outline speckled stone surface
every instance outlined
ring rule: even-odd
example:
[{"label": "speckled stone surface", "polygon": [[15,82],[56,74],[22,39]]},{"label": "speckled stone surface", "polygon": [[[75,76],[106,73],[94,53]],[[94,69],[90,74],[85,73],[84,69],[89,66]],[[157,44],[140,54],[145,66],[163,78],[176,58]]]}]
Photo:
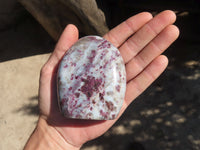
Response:
[{"label": "speckled stone surface", "polygon": [[83,119],[102,120],[106,120],[115,119],[120,111],[124,99],[126,87],[126,75],[124,63],[119,51],[111,43],[104,39],[100,37],[96,36],[87,36],[78,40],[67,52],[63,58],[60,64],[58,71],[57,83],[58,89],[58,98],[60,109],[64,116],[68,118]]}]

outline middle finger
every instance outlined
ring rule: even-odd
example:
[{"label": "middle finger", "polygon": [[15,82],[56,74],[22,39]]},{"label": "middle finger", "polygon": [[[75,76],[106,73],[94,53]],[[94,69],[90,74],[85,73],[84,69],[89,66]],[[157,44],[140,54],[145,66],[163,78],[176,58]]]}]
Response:
[{"label": "middle finger", "polygon": [[149,42],[153,39],[167,26],[174,23],[176,19],[176,14],[175,16],[174,12],[168,10],[162,12],[156,16],[150,21],[146,24],[140,29],[131,37],[119,48],[119,50],[124,60],[125,64],[128,62],[142,50]]}]

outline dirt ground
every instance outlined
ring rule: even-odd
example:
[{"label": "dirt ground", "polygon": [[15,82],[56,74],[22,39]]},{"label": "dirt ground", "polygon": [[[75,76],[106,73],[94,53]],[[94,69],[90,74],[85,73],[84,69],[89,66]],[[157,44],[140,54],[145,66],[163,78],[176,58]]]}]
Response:
[{"label": "dirt ground", "polygon": [[[83,146],[82,150],[144,150],[175,150],[179,149],[188,150],[200,150],[200,59],[200,39],[199,37],[200,31],[198,27],[200,23],[197,18],[192,15],[188,14],[185,16],[179,16],[176,24],[178,25],[181,31],[180,38],[168,50],[165,54],[170,58],[170,64],[166,71],[140,96],[133,102],[115,125],[101,137],[97,139],[87,143]],[[0,28],[0,94],[0,150],[21,150],[36,125],[38,114],[38,86],[39,72],[41,67],[48,58],[49,54],[53,49],[55,43],[38,23],[26,12],[23,17],[15,23],[8,27],[4,27]]]}]

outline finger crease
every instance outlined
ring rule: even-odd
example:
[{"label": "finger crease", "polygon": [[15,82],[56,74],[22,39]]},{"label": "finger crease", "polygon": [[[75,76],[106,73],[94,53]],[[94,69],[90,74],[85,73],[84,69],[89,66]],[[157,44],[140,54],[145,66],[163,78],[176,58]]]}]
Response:
[{"label": "finger crease", "polygon": [[159,51],[160,52],[164,51],[153,41],[152,40],[151,44],[154,49]]},{"label": "finger crease", "polygon": [[145,63],[146,65],[146,62],[144,58],[139,55],[137,55],[135,59],[140,62],[137,64],[141,64],[137,66],[140,66],[142,72],[142,70],[146,67]]},{"label": "finger crease", "polygon": [[[132,61],[128,63],[131,63],[127,65],[130,65],[126,67],[130,69],[127,70],[131,70],[134,69],[134,73],[135,72],[137,72],[138,73],[133,76],[133,73],[130,71],[129,71],[131,75],[132,76],[134,77],[129,77],[128,81],[129,80],[133,78],[139,74],[144,68],[142,65],[139,65],[140,63],[139,64],[137,59],[133,59],[135,60],[130,60]],[[133,64],[135,64],[135,68],[132,68],[130,67],[134,65]],[[135,70],[136,69],[136,71]]]},{"label": "finger crease", "polygon": [[147,75],[145,76],[149,76],[147,77],[151,79],[149,80],[147,81],[153,81],[157,78],[156,77],[155,73],[154,73],[150,70],[147,71],[145,68],[143,72]]},{"label": "finger crease", "polygon": [[154,29],[148,24],[146,24],[146,27],[152,32],[153,36],[155,36],[159,33]]},{"label": "finger crease", "polygon": [[132,24],[130,20],[126,20],[125,23],[126,25],[132,33],[132,34],[136,32],[136,30],[134,29]]},{"label": "finger crease", "polygon": [[139,49],[137,48],[139,47],[133,39],[131,39],[133,40],[129,39],[126,44],[127,44],[127,46],[128,50],[132,53],[131,57],[135,57],[133,56],[137,55],[137,52],[133,50]]}]

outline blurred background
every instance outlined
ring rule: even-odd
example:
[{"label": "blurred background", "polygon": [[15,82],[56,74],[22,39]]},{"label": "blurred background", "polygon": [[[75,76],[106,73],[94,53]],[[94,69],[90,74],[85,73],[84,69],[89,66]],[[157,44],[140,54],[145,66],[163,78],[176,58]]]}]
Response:
[{"label": "blurred background", "polygon": [[129,17],[143,11],[149,11],[154,15],[166,9],[172,9],[177,15],[177,20],[175,24],[180,28],[180,38],[163,54],[167,55],[170,61],[167,69],[146,91],[133,102],[115,125],[107,132],[103,136],[84,145],[82,150],[153,150],[175,150],[179,149],[188,150],[200,150],[200,35],[200,0],[170,0],[166,1],[150,0],[82,0],[78,1],[70,0],[59,0],[55,1],[51,0],[18,0],[1,0],[0,5],[0,109],[0,150],[22,149],[24,145],[34,128],[36,124],[38,113],[38,83],[40,68],[45,63],[53,49],[59,36],[66,24],[71,23],[75,24],[80,30],[80,36],[91,34],[96,35],[102,35],[115,26]]}]

